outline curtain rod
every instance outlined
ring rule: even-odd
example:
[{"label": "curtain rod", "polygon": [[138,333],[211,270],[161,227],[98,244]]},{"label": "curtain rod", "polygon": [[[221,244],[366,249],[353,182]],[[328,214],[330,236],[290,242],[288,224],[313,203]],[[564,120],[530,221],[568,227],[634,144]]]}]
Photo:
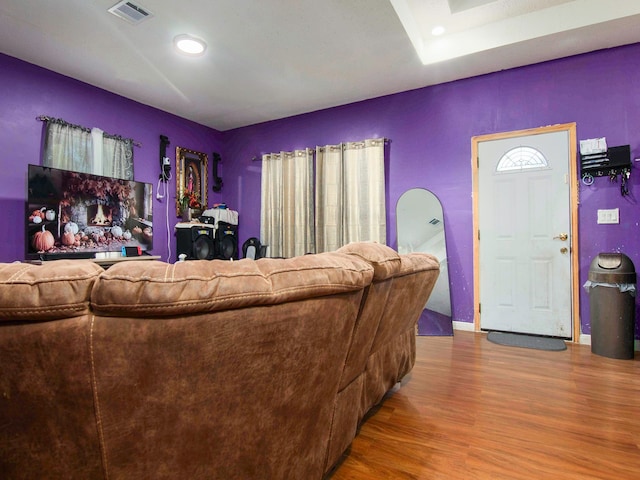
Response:
[{"label": "curtain rod", "polygon": [[[382,141],[386,144],[390,142],[391,140],[385,137],[380,138],[373,138],[359,141],[349,142],[343,142],[335,146],[339,145],[344,148],[345,144],[361,144],[363,147],[366,141]],[[261,161],[263,158],[255,156],[250,160],[253,162],[257,161]],[[315,149],[307,148],[308,149],[315,153]],[[323,146],[319,146],[315,148],[319,148],[326,148]],[[298,149],[301,150],[303,149]]]},{"label": "curtain rod", "polygon": [[[36,117],[36,121],[37,120],[45,122],[52,122],[67,125],[71,127],[80,129],[86,132],[91,132],[90,128],[78,125],[72,124],[61,119],[55,118],[44,115],[40,115]],[[119,140],[130,140],[134,146],[142,147],[142,144],[130,138],[125,138],[119,135],[110,134],[103,131],[103,136],[109,138]]]}]

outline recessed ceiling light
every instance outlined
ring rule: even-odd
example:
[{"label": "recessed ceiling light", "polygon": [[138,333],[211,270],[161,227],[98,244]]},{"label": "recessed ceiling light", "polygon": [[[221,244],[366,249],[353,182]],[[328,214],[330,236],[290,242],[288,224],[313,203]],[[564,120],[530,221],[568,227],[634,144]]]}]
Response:
[{"label": "recessed ceiling light", "polygon": [[182,34],[174,37],[174,44],[180,53],[193,56],[198,56],[204,54],[206,47],[206,43],[201,39],[197,37],[190,35],[186,34]]},{"label": "recessed ceiling light", "polygon": [[442,26],[437,26],[433,28],[431,33],[432,33],[433,36],[439,36],[445,33],[445,28]]}]

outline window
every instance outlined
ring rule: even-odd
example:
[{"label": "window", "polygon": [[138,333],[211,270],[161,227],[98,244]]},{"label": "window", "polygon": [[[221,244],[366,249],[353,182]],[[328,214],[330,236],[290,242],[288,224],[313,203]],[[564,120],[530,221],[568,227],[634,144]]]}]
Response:
[{"label": "window", "polygon": [[42,165],[57,168],[117,178],[133,180],[133,140],[114,135],[110,135],[97,128],[91,129],[67,123],[63,120],[42,116],[38,118],[46,123]]},{"label": "window", "polygon": [[334,250],[350,242],[361,241],[373,241],[386,244],[385,177],[384,173],[385,139],[369,139],[358,142],[350,142],[316,148],[314,169],[314,151],[310,149],[262,155],[261,243],[269,246],[270,256],[290,257],[307,253],[318,253]]},{"label": "window", "polygon": [[523,146],[519,146],[508,151],[502,156],[497,165],[496,170],[498,172],[506,172],[519,171],[527,169],[536,169],[547,168],[548,164],[547,160],[541,152],[535,148]]}]

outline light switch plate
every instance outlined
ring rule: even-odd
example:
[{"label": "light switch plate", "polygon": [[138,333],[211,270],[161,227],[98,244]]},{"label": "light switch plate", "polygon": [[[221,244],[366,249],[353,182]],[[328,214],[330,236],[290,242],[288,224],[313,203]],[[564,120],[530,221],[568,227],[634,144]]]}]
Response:
[{"label": "light switch plate", "polygon": [[619,224],[619,207],[614,209],[598,209],[597,214],[597,224]]}]

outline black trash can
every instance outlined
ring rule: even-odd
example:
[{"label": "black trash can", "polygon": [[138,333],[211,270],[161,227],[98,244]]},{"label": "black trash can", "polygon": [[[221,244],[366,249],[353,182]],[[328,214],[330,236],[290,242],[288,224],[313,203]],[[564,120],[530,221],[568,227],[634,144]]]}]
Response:
[{"label": "black trash can", "polygon": [[621,359],[634,359],[634,353],[636,274],[634,266],[630,258],[620,253],[600,253],[591,263],[588,275],[588,281],[585,285],[590,295],[591,341],[592,353],[610,358]]}]

